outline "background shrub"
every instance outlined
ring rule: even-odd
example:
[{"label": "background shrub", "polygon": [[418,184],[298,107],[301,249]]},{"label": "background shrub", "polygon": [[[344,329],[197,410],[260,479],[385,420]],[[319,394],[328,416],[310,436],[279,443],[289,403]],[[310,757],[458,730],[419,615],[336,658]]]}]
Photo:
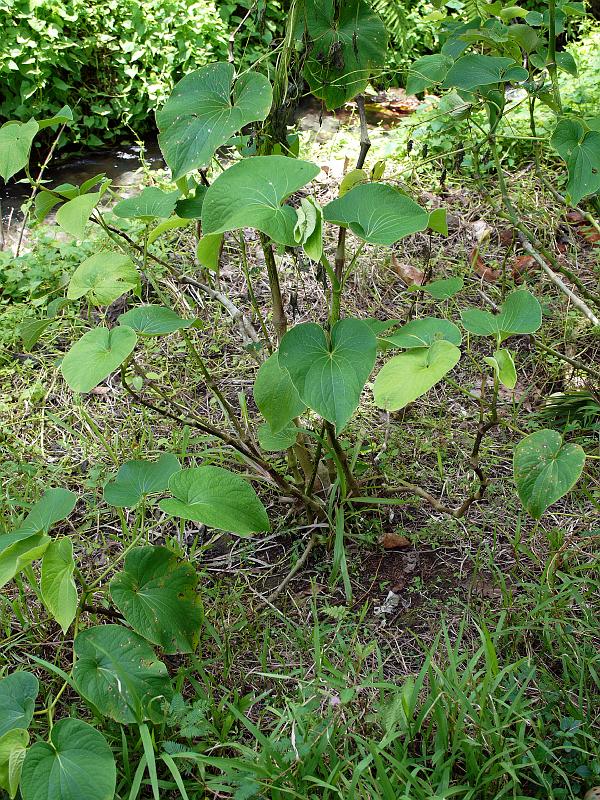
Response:
[{"label": "background shrub", "polygon": [[66,103],[73,108],[76,121],[69,134],[70,142],[96,146],[132,137],[132,131],[142,136],[154,128],[153,109],[168,95],[174,82],[185,73],[225,55],[227,48],[227,25],[211,0],[106,0],[94,4],[82,0],[0,0],[0,85],[0,120],[49,116]]}]

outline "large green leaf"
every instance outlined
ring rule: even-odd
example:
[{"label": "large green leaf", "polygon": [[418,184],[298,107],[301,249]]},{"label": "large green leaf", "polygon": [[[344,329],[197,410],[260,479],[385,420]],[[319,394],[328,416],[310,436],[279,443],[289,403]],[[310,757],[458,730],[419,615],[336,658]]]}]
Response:
[{"label": "large green leaf", "polygon": [[281,342],[278,357],[279,365],[286,369],[302,400],[322,417],[335,425],[339,432],[344,427],[358,406],[361,393],[374,365],[376,356],[376,338],[368,324],[358,319],[343,319],[333,326],[329,340],[322,328],[314,323],[304,323],[296,326],[286,333]]},{"label": "large green leaf", "polygon": [[299,429],[293,424],[289,424],[275,434],[268,423],[262,423],[257,430],[257,436],[261,449],[267,452],[279,452],[294,446],[297,440]]},{"label": "large green leaf", "polygon": [[0,536],[0,588],[10,581],[14,576],[33,561],[42,556],[51,540],[45,533],[34,534],[20,531],[14,531]]},{"label": "large green leaf", "polygon": [[270,526],[266,510],[250,484],[237,474],[215,466],[203,466],[182,470],[171,477],[169,487],[173,497],[162,500],[159,505],[161,509],[170,515],[205,524],[209,527],[233,532],[239,535],[246,535],[257,532],[268,531]]},{"label": "large green leaf", "polygon": [[73,576],[75,567],[72,542],[67,537],[61,537],[50,542],[43,555],[41,571],[41,593],[44,604],[66,634],[76,614],[78,602],[77,592]]},{"label": "large green leaf", "polygon": [[29,735],[26,729],[19,728],[15,728],[0,736],[0,789],[4,789],[12,800],[16,795],[21,773],[22,765],[26,753],[26,749],[29,742]]},{"label": "large green leaf", "polygon": [[420,287],[422,291],[439,300],[443,300],[448,299],[461,291],[464,286],[464,282],[462,278],[458,277],[443,279],[437,280]]},{"label": "large green leaf", "polygon": [[419,319],[412,320],[390,334],[382,336],[385,341],[397,347],[408,349],[428,347],[436,341],[444,339],[458,346],[461,344],[462,338],[459,328],[449,320],[432,317],[427,317]]},{"label": "large green leaf", "polygon": [[313,94],[324,101],[328,109],[336,109],[365,89],[372,74],[384,64],[387,53],[387,37],[385,27],[379,17],[372,12],[368,3],[363,0],[305,0],[303,19],[310,43],[304,65],[304,76]]},{"label": "large green leaf", "polygon": [[446,55],[439,53],[440,54],[426,55],[416,60],[409,69],[406,87],[407,94],[417,94],[444,80],[453,63],[453,59]]},{"label": "large green leaf", "polygon": [[448,72],[443,84],[444,88],[455,87],[464,90],[471,90],[478,87],[503,82],[522,82],[529,77],[528,71],[517,65],[513,58],[484,55],[474,53],[470,53],[457,59]]},{"label": "large green leaf", "polygon": [[389,360],[379,372],[373,386],[374,399],[377,406],[388,411],[397,411],[427,392],[458,364],[461,354],[459,348],[450,342],[442,339],[434,342],[430,347],[409,350]]},{"label": "large green leaf", "polygon": [[23,765],[21,785],[23,800],[113,800],[116,786],[116,767],[112,751],[103,735],[90,725],[78,719],[65,718],[58,721],[51,729],[49,742],[36,741],[27,752]]},{"label": "large green leaf", "polygon": [[125,326],[120,326],[110,330],[104,327],[99,327],[87,332],[72,346],[63,359],[61,366],[61,370],[66,381],[70,388],[78,392],[89,392],[111,373],[118,368],[134,349],[137,341],[136,333],[131,329]]},{"label": "large green leaf", "polygon": [[95,305],[108,305],[130,290],[136,290],[139,294],[140,286],[140,277],[133,263],[129,257],[123,254],[109,251],[103,251],[87,258],[77,267],[70,280],[67,295],[68,299],[78,299],[86,295]]},{"label": "large green leaf", "polygon": [[134,630],[148,640],[160,646],[165,653],[192,653],[197,645],[199,631],[202,621],[202,606],[197,588],[198,578],[195,568],[188,562],[181,562],[174,553],[164,547],[149,546],[134,549],[126,557],[123,571],[119,572],[110,582],[110,593],[114,603]]},{"label": "large green leaf", "polygon": [[19,533],[33,534],[48,531],[55,523],[69,516],[77,501],[77,495],[70,491],[62,488],[52,488],[46,490],[40,499],[33,506],[26,517],[18,528]]},{"label": "large green leaf", "polygon": [[232,135],[251,122],[264,120],[268,115],[272,101],[271,85],[265,76],[248,70],[234,82],[234,68],[232,64],[220,62],[208,65],[186,76],[176,84],[169,99],[156,116],[159,132],[159,144],[175,180],[208,163],[218,147],[224,145]]},{"label": "large green leaf", "polygon": [[291,380],[288,372],[279,365],[277,353],[273,353],[261,366],[256,377],[253,389],[254,398],[257,406],[263,416],[269,424],[272,433],[276,434],[283,430],[293,419],[299,416],[305,411],[306,405],[301,399]]},{"label": "large green leaf", "polygon": [[139,194],[121,201],[114,206],[113,213],[118,217],[130,219],[142,219],[145,223],[157,218],[169,218],[174,211],[180,194],[179,190],[166,192],[157,187],[144,187]]},{"label": "large green leaf", "polygon": [[296,212],[290,205],[282,205],[289,196],[304,186],[318,174],[320,168],[309,162],[283,156],[272,155],[247,158],[234,164],[218,176],[206,192],[203,205],[202,222],[204,234],[215,234],[246,227],[255,228],[271,237],[275,242],[291,246],[295,245],[294,231],[297,220]]},{"label": "large green leaf", "polygon": [[498,314],[479,309],[468,309],[461,313],[462,323],[466,330],[475,335],[488,336],[495,336],[499,344],[512,335],[533,333],[541,327],[541,307],[537,299],[528,290],[516,290],[508,295]]},{"label": "large green leaf", "polygon": [[565,495],[575,484],[581,475],[585,462],[585,452],[580,445],[571,443],[565,444],[560,434],[554,430],[544,429],[535,432],[526,437],[515,447],[513,463],[514,479],[521,502],[534,519],[539,519],[548,507]]},{"label": "large green leaf", "polygon": [[73,672],[78,692],[102,713],[121,723],[139,723],[146,719],[157,721],[162,718],[162,704],[172,696],[172,689],[166,667],[156,656],[148,642],[138,634],[120,625],[110,624],[89,628],[77,635],[73,646],[77,657]]},{"label": "large green leaf", "polygon": [[119,324],[130,328],[140,335],[153,336],[168,334],[188,327],[193,324],[194,319],[183,319],[170,308],[156,305],[146,305],[136,307],[121,315],[118,320]]},{"label": "large green leaf", "polygon": [[0,127],[0,175],[6,182],[15,174],[21,170],[28,164],[30,151],[33,140],[39,128],[38,124],[34,119],[30,119],[27,123],[13,122],[6,123]]},{"label": "large green leaf", "polygon": [[552,145],[567,163],[569,178],[567,185],[567,193],[573,205],[579,203],[582,198],[600,191],[600,132],[596,130],[586,130],[581,121],[564,119],[559,121],[551,140]]},{"label": "large green leaf", "polygon": [[102,192],[97,192],[77,196],[63,205],[58,211],[56,215],[56,222],[63,230],[78,239],[84,239],[87,225],[92,212],[101,198]]},{"label": "large green leaf", "polygon": [[120,467],[114,479],[106,484],[104,488],[104,500],[110,505],[116,507],[132,507],[138,504],[142,498],[149,494],[163,491],[167,489],[171,476],[181,469],[178,459],[173,454],[163,453],[156,462],[144,460],[136,460],[128,461]]},{"label": "large green leaf", "polygon": [[343,196],[327,204],[323,209],[324,217],[327,221],[347,227],[361,239],[376,244],[391,245],[404,237],[427,228],[429,221],[429,213],[404,194],[393,187],[385,184],[370,183],[358,185]]},{"label": "large green leaf", "polygon": [[24,729],[28,727],[33,717],[35,702],[39,689],[39,683],[35,676],[27,672],[19,671],[10,674],[0,680],[0,736],[13,729]]}]

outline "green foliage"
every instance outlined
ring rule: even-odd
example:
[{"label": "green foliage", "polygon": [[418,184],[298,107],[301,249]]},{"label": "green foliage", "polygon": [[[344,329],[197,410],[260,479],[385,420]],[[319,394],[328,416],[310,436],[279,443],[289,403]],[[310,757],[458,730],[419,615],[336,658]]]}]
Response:
[{"label": "green foliage", "polygon": [[132,329],[125,326],[120,326],[111,330],[104,327],[94,328],[83,335],[73,346],[62,360],[61,369],[63,375],[70,388],[78,392],[89,392],[103,380],[120,366],[125,359],[130,355],[135,347],[137,340],[136,334]]},{"label": "green foliage", "polygon": [[122,253],[103,251],[91,256],[80,264],[71,277],[67,293],[67,298],[73,300],[86,297],[93,303],[97,305],[108,305],[131,289],[139,292],[140,280],[138,273],[131,259]]},{"label": "green foliage", "polygon": [[179,462],[172,453],[163,453],[156,462],[141,460],[127,462],[120,466],[116,476],[104,486],[104,501],[115,507],[134,507],[148,495],[164,491],[168,488],[170,477],[181,469]]},{"label": "green foliage", "polygon": [[521,335],[533,333],[541,327],[541,306],[535,297],[529,292],[525,290],[516,290],[509,295],[497,315],[487,311],[478,309],[469,309],[461,313],[462,324],[471,334],[479,336],[494,336],[499,344],[511,336],[517,334]]},{"label": "green foliage", "polygon": [[143,6],[134,2],[89,5],[81,0],[32,3],[28,0],[7,0],[0,8],[0,24],[3,34],[0,50],[0,77],[3,88],[0,118],[27,121],[32,116],[52,116],[55,110],[67,104],[72,107],[74,119],[70,141],[95,146],[121,140],[131,135],[131,128],[140,136],[152,131],[152,111],[164,100],[176,77],[226,53],[226,26],[212,2],[204,0],[191,6],[184,0],[145,0]]},{"label": "green foliage", "polygon": [[18,671],[0,679],[0,736],[4,736],[8,732],[15,729],[27,729],[33,717],[36,697],[39,691],[39,682],[35,676],[25,671]]},{"label": "green foliage", "polygon": [[563,497],[574,485],[581,475],[585,461],[585,452],[579,444],[564,444],[561,435],[555,431],[544,429],[533,433],[523,439],[517,446],[514,453],[514,475],[518,493],[523,505],[535,519],[539,519],[548,507]]},{"label": "green foliage", "polygon": [[202,466],[176,472],[169,480],[169,489],[173,496],[160,502],[161,509],[170,515],[202,523],[214,528],[231,531],[241,536],[269,530],[270,525],[265,508],[251,486],[239,476],[222,468],[213,466]]}]

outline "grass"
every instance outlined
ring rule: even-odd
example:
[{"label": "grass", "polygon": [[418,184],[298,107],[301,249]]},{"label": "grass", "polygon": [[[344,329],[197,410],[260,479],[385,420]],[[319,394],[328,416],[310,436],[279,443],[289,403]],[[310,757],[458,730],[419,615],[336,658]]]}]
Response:
[{"label": "grass", "polygon": [[[520,380],[514,397],[502,396],[500,429],[483,442],[482,464],[493,480],[485,501],[474,506],[466,520],[449,520],[409,496],[401,506],[349,509],[336,537],[323,532],[309,562],[274,606],[263,599],[298,559],[311,532],[294,507],[261,489],[275,533],[243,541],[165,519],[155,504],[119,515],[100,501],[102,486],[123,460],[171,451],[187,462],[221,463],[222,454],[211,439],[132,403],[115,376],[85,399],[74,399],[57,375],[56,363],[85,323],[77,312],[66,309],[63,324],[52,325],[30,358],[22,358],[14,321],[3,334],[6,351],[0,373],[1,526],[9,530],[46,484],[73,488],[81,498],[74,515],[58,531],[73,538],[81,571],[91,581],[115,564],[136,537],[168,547],[194,561],[201,575],[204,624],[195,657],[165,657],[178,690],[163,723],[146,730],[101,722],[119,763],[117,798],[267,798],[397,800],[576,798],[600,781],[600,756],[597,738],[600,691],[599,577],[593,532],[598,525],[597,430],[573,430],[592,457],[585,481],[537,524],[528,520],[518,506],[511,480],[511,449],[522,434],[539,424],[536,415],[549,394],[575,385],[582,375],[523,340],[515,340]],[[467,462],[478,417],[477,393],[486,389],[479,366],[487,347],[471,339],[455,380],[433,390],[420,404],[388,420],[365,399],[346,439],[357,438],[357,472],[368,478],[378,470],[391,480],[399,475],[445,497],[462,498],[472,481]],[[461,273],[467,282],[459,307],[501,300],[513,279],[487,284],[471,271],[472,223],[485,217],[492,229],[480,255],[495,270],[513,263],[515,246],[501,243],[502,229],[465,175],[451,174],[443,191],[433,170],[416,176],[415,190],[443,200],[454,220],[443,246],[420,233],[396,249],[395,258],[442,277]],[[5,671],[24,665],[38,673],[43,687],[34,727],[42,736],[51,718],[94,715],[47,664],[69,670],[70,644],[43,613],[28,582],[17,580],[0,597],[0,650]],[[204,328],[194,335],[231,398],[255,418],[251,389],[257,363],[232,335],[231,321],[217,304],[180,291],[177,310],[200,317]],[[403,317],[415,297],[399,280],[388,257],[370,248],[349,289],[350,314]],[[177,337],[151,343],[141,360],[163,386],[204,410],[214,423],[224,424]],[[594,364],[600,341],[535,272],[526,278],[544,303],[544,343]],[[547,245],[556,247],[556,227],[566,225],[563,211],[524,168],[512,183],[515,200]],[[282,265],[287,297],[297,296],[297,322],[309,318],[323,289],[314,275],[285,257]],[[569,228],[566,250],[591,286],[597,278],[597,251]],[[230,253],[220,280],[239,304],[248,307],[246,286]],[[458,317],[459,305],[418,297],[414,314]],[[182,265],[193,264],[189,237],[170,239],[167,252]],[[253,240],[248,242],[259,301],[264,307],[268,294]],[[409,547],[386,552],[379,540],[391,532],[407,536]],[[90,624],[105,621],[110,610],[98,597],[98,607],[85,613]],[[7,309],[11,320],[31,311],[13,302]],[[344,129],[341,149],[355,145],[351,132]],[[395,605],[382,614],[391,592]],[[333,189],[322,185],[323,200]]]}]

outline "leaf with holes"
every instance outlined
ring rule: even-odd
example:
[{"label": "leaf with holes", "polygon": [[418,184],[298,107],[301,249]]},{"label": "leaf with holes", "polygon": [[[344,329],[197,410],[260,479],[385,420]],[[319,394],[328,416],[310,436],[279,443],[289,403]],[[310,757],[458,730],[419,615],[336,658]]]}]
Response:
[{"label": "leaf with holes", "polygon": [[177,180],[191,171],[208,164],[217,149],[228,141],[232,135],[249,123],[266,119],[272,104],[272,90],[267,78],[255,71],[247,71],[234,82],[234,65],[223,62],[210,64],[187,75],[177,83],[163,108],[155,114],[159,133],[159,145],[173,174],[173,179]]},{"label": "leaf with holes", "polygon": [[178,459],[173,454],[163,453],[156,462],[145,460],[134,460],[124,463],[119,469],[114,479],[108,482],[104,488],[104,500],[113,507],[132,507],[138,504],[142,498],[149,494],[166,491],[170,478],[181,469]]},{"label": "leaf with holes", "polygon": [[28,750],[23,763],[21,786],[23,800],[109,800],[113,800],[116,786],[116,765],[111,749],[103,735],[89,724],[77,719],[66,718],[58,721],[50,731],[49,742],[37,741]]},{"label": "leaf with holes", "polygon": [[58,623],[65,634],[70,626],[75,616],[78,603],[78,596],[73,576],[75,568],[72,543],[66,536],[51,541],[43,556],[42,562],[40,587],[43,602],[47,609]]},{"label": "leaf with holes", "polygon": [[314,323],[304,323],[296,326],[286,333],[282,340],[278,353],[278,362],[288,373],[302,401],[322,417],[335,425],[338,431],[342,430],[358,406],[361,393],[374,366],[376,355],[376,338],[368,324],[358,319],[344,319],[334,324],[329,339],[322,328]]},{"label": "leaf with holes", "polygon": [[329,110],[338,108],[364,90],[373,73],[384,65],[387,52],[387,34],[381,19],[373,13],[366,0],[346,0],[342,3],[332,0],[306,0],[303,18],[310,44],[304,64],[304,76],[313,94],[324,101]]},{"label": "leaf with holes", "polygon": [[434,342],[430,347],[409,350],[389,360],[379,372],[374,383],[373,390],[375,405],[387,411],[397,411],[427,392],[457,365],[461,354],[459,348],[450,342],[442,339]]},{"label": "leaf with holes", "polygon": [[192,563],[180,561],[174,553],[164,547],[148,546],[133,549],[126,557],[124,567],[110,582],[110,592],[113,602],[134,630],[148,640],[159,646],[167,654],[193,652],[197,644],[199,631],[202,621],[202,608],[199,594],[197,590],[198,578]]},{"label": "leaf with holes", "polygon": [[266,234],[278,243],[290,246],[296,246],[294,234],[297,221],[296,211],[291,206],[284,203],[287,198],[314,178],[319,172],[319,168],[312,163],[282,156],[271,155],[251,157],[235,163],[216,178],[207,191],[204,200],[202,215],[203,234],[216,234],[247,227],[252,227]]},{"label": "leaf with holes", "polygon": [[171,477],[168,487],[174,497],[162,500],[159,505],[161,509],[172,516],[205,524],[209,527],[232,532],[242,536],[269,530],[270,526],[266,510],[250,484],[238,475],[222,468],[213,466],[203,466],[182,470]]},{"label": "leaf with holes", "polygon": [[61,366],[61,370],[67,383],[74,391],[86,393],[90,391],[121,365],[134,349],[137,341],[137,336],[133,330],[125,326],[120,326],[110,330],[104,327],[95,328],[83,335],[72,347],[64,357]]},{"label": "leaf with holes", "polygon": [[109,251],[104,251],[95,254],[86,259],[77,267],[70,280],[67,295],[68,299],[77,299],[86,296],[96,305],[109,305],[122,295],[131,290],[139,294],[140,290],[140,277],[133,263],[129,257],[123,254]]},{"label": "leaf with holes", "polygon": [[515,447],[513,463],[514,479],[520,499],[526,509],[534,519],[539,519],[548,507],[559,500],[575,485],[582,473],[586,457],[583,449],[579,444],[565,443],[558,432],[548,429],[535,432],[526,437]]},{"label": "leaf with holes", "polygon": [[359,185],[324,207],[323,211],[325,220],[348,228],[360,238],[368,242],[376,244],[391,245],[404,237],[427,228],[429,223],[429,213],[410,198],[393,187],[385,184],[370,183]]},{"label": "leaf with holes", "polygon": [[147,336],[156,336],[168,334],[189,327],[194,323],[194,319],[186,319],[182,318],[170,308],[156,305],[145,305],[136,307],[121,315],[118,320],[119,325],[124,325],[130,328],[140,335]]},{"label": "leaf with holes", "polygon": [[272,433],[277,434],[289,425],[292,420],[304,413],[306,406],[298,394],[288,372],[279,365],[277,353],[274,353],[262,364],[257,374],[253,389],[254,399],[259,410],[268,423]]},{"label": "leaf with holes", "polygon": [[78,692],[102,713],[121,723],[139,723],[147,719],[157,722],[163,719],[162,705],[172,697],[172,689],[166,666],[156,658],[155,654],[148,642],[138,634],[121,625],[107,624],[86,629],[75,637],[74,650],[77,658],[73,671],[73,676]]},{"label": "leaf with holes", "polygon": [[528,290],[516,290],[508,295],[498,314],[492,314],[486,310],[476,309],[468,309],[461,313],[462,324],[472,335],[488,336],[494,336],[499,343],[513,335],[534,333],[540,328],[542,320],[541,307],[537,299]]},{"label": "leaf with holes", "polygon": [[10,674],[0,680],[0,736],[13,729],[26,729],[32,721],[36,698],[39,691],[39,683],[36,677],[30,673],[23,671],[17,671]]}]

